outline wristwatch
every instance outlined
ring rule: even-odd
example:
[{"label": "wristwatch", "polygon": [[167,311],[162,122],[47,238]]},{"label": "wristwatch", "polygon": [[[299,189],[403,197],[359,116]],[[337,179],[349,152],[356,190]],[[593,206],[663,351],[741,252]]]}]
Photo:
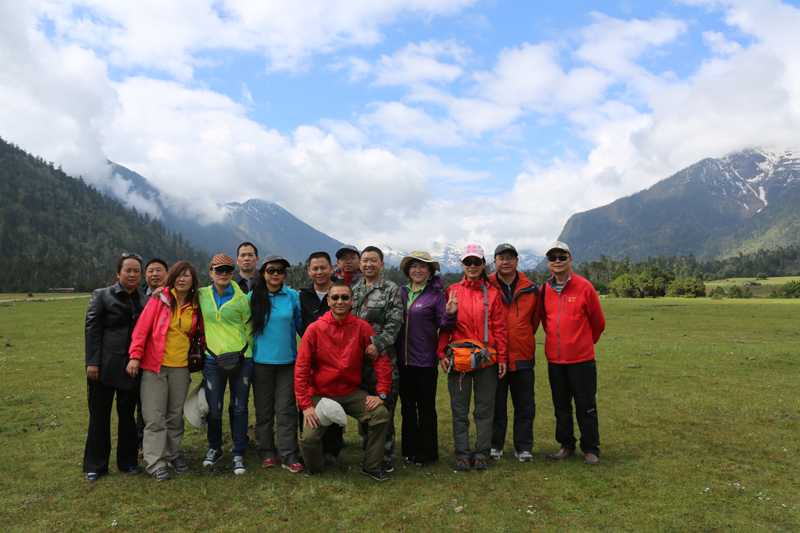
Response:
[{"label": "wristwatch", "polygon": [[380,400],[385,401],[387,397],[388,396],[384,393],[378,393],[377,396],[378,396]]}]

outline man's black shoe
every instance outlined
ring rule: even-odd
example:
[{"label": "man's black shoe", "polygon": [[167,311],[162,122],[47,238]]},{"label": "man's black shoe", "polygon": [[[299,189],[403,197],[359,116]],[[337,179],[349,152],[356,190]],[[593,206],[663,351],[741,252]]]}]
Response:
[{"label": "man's black shoe", "polygon": [[310,477],[316,475],[317,473],[313,471],[309,468],[308,467],[304,467],[302,471],[303,476],[308,477]]},{"label": "man's black shoe", "polygon": [[388,474],[384,471],[371,472],[361,469],[362,474],[366,475],[377,481],[384,481],[388,479]]},{"label": "man's black shoe", "polygon": [[392,461],[383,461],[382,464],[382,471],[388,473],[393,472],[393,469],[394,470]]}]

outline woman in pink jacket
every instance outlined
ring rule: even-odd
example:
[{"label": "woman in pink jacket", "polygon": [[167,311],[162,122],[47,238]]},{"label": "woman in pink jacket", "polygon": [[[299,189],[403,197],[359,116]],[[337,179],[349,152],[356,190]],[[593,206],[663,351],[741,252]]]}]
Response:
[{"label": "woman in pink jacket", "polygon": [[185,453],[181,444],[184,431],[183,408],[190,383],[188,364],[188,353],[192,339],[196,335],[203,335],[203,327],[198,298],[199,282],[195,268],[188,262],[178,262],[171,269],[163,289],[147,303],[133,332],[130,348],[130,361],[127,368],[128,373],[133,376],[142,370],[141,385],[142,412],[145,423],[143,448],[146,470],[157,481],[169,480],[171,476],[166,469],[167,464],[179,474],[189,470],[183,458]]}]

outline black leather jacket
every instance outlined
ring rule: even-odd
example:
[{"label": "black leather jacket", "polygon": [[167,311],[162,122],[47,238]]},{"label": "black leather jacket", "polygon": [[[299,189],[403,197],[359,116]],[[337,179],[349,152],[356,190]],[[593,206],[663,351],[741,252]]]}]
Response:
[{"label": "black leather jacket", "polygon": [[130,377],[125,370],[129,360],[129,350],[133,328],[147,300],[143,291],[139,288],[129,295],[118,282],[113,286],[95,290],[88,305],[85,326],[85,354],[86,366],[99,365],[99,382],[129,391],[138,385],[139,377]]}]

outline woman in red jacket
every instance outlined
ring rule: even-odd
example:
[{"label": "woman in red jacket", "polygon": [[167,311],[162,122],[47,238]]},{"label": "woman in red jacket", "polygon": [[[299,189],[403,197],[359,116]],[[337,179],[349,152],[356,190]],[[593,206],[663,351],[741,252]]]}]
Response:
[{"label": "woman in red jacket", "polygon": [[188,262],[178,262],[172,267],[163,290],[149,300],[133,332],[127,371],[132,377],[142,370],[141,385],[142,410],[145,423],[143,448],[146,471],[158,481],[168,480],[171,476],[166,470],[167,463],[177,473],[183,473],[189,470],[183,458],[185,453],[181,444],[184,431],[183,408],[190,383],[188,356],[191,340],[194,336],[203,334],[202,317],[200,313],[198,296],[199,282],[195,268]]},{"label": "woman in red jacket", "polygon": [[[454,327],[450,332],[440,332],[437,352],[442,367],[448,374],[448,388],[451,400],[454,444],[458,470],[468,471],[474,463],[475,470],[486,470],[490,453],[494,405],[498,375],[501,379],[506,373],[508,358],[508,328],[499,293],[489,282],[485,270],[485,257],[482,247],[471,244],[465,247],[461,257],[465,275],[462,281],[447,288],[446,295],[448,300],[457,303],[458,318]],[[497,351],[497,363],[467,372],[448,371],[446,356],[447,345],[466,339],[475,340]],[[469,410],[473,388],[475,397],[473,415],[477,433],[476,444],[474,450],[469,449]]]}]

